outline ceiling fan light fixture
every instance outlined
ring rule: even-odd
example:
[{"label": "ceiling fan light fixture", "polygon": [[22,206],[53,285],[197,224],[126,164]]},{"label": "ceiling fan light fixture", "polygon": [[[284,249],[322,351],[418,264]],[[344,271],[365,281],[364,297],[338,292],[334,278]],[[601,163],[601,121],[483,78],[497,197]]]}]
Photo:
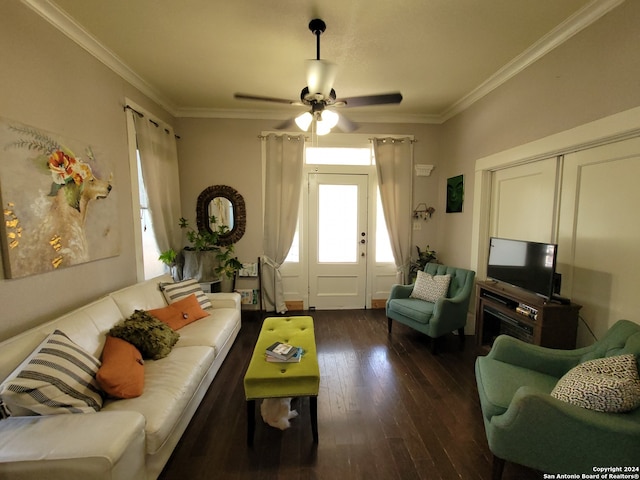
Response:
[{"label": "ceiling fan light fixture", "polygon": [[319,123],[321,123],[328,126],[329,130],[337,125],[339,119],[339,115],[335,112],[331,110],[324,110],[321,114],[319,118]]},{"label": "ceiling fan light fixture", "polygon": [[316,127],[316,135],[325,135],[330,133],[331,129],[337,125],[339,119],[339,115],[333,111],[327,110],[322,111],[324,112],[318,112],[315,119]]},{"label": "ceiling fan light fixture", "polygon": [[322,136],[328,134],[331,130],[329,126],[320,121],[316,121],[316,127],[315,131],[318,136]]},{"label": "ceiling fan light fixture", "polygon": [[295,122],[300,129],[304,131],[307,131],[313,119],[312,113],[308,112],[304,112],[304,113],[300,115],[295,118]]},{"label": "ceiling fan light fixture", "polygon": [[315,60],[306,60],[307,81],[307,85],[310,94],[321,94],[324,98],[328,98],[330,95],[332,86],[335,80],[337,69],[337,65],[331,62],[324,60],[319,59]]},{"label": "ceiling fan light fixture", "polygon": [[402,101],[402,94],[398,92],[342,98],[338,99],[335,91],[332,87],[337,73],[337,64],[321,59],[320,54],[320,37],[326,29],[325,21],[316,18],[310,21],[309,29],[316,37],[316,59],[305,60],[307,84],[300,92],[300,101],[295,101],[265,96],[236,93],[234,98],[310,107],[308,111],[294,118],[291,118],[276,128],[281,130],[291,128],[293,120],[301,130],[306,131],[312,126],[312,134],[323,135],[329,133],[339,122],[341,131],[352,132],[359,127],[345,116],[341,117],[334,112],[325,110],[329,107],[360,107],[374,105],[397,104]]}]

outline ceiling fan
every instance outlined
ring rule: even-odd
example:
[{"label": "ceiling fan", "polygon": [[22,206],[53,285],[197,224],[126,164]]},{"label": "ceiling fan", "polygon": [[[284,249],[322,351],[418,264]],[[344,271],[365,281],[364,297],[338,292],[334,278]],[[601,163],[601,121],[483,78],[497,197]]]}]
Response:
[{"label": "ceiling fan", "polygon": [[253,100],[310,107],[308,111],[277,126],[276,129],[290,129],[294,124],[306,131],[312,124],[317,135],[327,134],[336,124],[342,131],[350,132],[358,128],[357,124],[353,122],[343,115],[339,115],[330,108],[335,107],[356,107],[387,104],[396,104],[402,102],[402,95],[398,92],[374,95],[341,98],[337,98],[335,90],[332,88],[336,73],[336,64],[320,59],[320,36],[327,29],[324,21],[320,19],[313,19],[309,24],[309,29],[316,37],[316,60],[306,60],[306,68],[307,86],[300,92],[300,100],[292,100],[263,96],[240,93],[233,94],[236,99]]}]

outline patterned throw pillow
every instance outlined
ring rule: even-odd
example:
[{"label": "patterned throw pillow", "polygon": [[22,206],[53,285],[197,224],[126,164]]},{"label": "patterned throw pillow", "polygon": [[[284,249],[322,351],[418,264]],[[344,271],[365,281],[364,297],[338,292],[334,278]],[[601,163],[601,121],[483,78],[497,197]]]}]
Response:
[{"label": "patterned throw pillow", "polygon": [[109,334],[114,337],[120,338],[134,345],[140,352],[144,358],[156,360],[167,356],[179,338],[179,334],[173,330],[166,324],[155,318],[143,310],[135,310],[133,314],[127,319],[117,324],[110,330]]},{"label": "patterned throw pillow", "polygon": [[630,411],[640,406],[640,379],[635,354],[626,354],[587,361],[575,367],[561,378],[551,393],[553,397],[583,408],[604,412],[625,412]]},{"label": "patterned throw pillow", "polygon": [[447,294],[451,278],[451,275],[438,275],[434,276],[423,271],[418,271],[417,276],[412,293],[410,295],[411,298],[415,298],[431,302],[435,302],[438,298],[443,297]]},{"label": "patterned throw pillow", "polygon": [[162,291],[168,304],[171,304],[192,294],[195,294],[201,307],[204,309],[208,308],[212,308],[212,303],[206,294],[205,294],[200,285],[195,279],[188,279],[180,282],[172,283],[161,283],[160,288]]},{"label": "patterned throw pillow", "polygon": [[18,369],[15,375],[11,375],[0,387],[0,396],[3,402],[12,415],[21,415],[33,413],[44,415],[72,413],[86,413],[97,412],[102,408],[103,398],[95,377],[101,364],[99,360],[68,338],[63,332],[57,330],[50,334],[46,339]]}]

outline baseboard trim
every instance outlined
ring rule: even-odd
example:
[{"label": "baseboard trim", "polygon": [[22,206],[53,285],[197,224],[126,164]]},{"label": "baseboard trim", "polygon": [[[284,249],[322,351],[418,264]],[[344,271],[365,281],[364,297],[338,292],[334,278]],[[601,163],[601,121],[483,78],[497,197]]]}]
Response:
[{"label": "baseboard trim", "polygon": [[384,309],[386,306],[386,299],[372,299],[371,304],[371,308],[374,309]]},{"label": "baseboard trim", "polygon": [[287,310],[292,311],[302,311],[304,308],[304,303],[301,299],[296,301],[285,301],[285,303]]}]

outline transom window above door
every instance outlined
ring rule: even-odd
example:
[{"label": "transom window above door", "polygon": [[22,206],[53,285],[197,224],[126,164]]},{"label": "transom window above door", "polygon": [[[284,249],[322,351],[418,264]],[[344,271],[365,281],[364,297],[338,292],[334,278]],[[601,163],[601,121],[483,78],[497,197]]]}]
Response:
[{"label": "transom window above door", "polygon": [[318,147],[305,147],[305,161],[307,165],[332,165],[355,166],[367,166],[374,165],[372,151],[371,147],[361,148]]}]

